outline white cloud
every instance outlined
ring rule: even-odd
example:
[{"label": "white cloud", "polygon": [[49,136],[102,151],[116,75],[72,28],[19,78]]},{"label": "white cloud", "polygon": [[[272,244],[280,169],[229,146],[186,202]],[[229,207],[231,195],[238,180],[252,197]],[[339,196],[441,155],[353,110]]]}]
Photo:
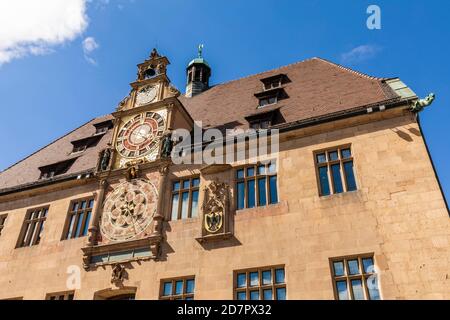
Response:
[{"label": "white cloud", "polygon": [[90,63],[94,65],[98,64],[97,63],[95,59],[91,57],[91,55],[94,51],[100,47],[100,45],[96,42],[95,38],[91,37],[88,37],[84,39],[82,44],[83,48],[84,56],[86,60]]},{"label": "white cloud", "polygon": [[9,61],[29,55],[40,55],[50,53],[57,46],[73,40],[81,34],[88,27],[88,18],[86,12],[86,7],[89,0],[0,0],[0,65]]},{"label": "white cloud", "polygon": [[378,46],[374,45],[363,45],[356,47],[349,51],[341,55],[341,62],[345,64],[356,64],[370,59],[376,56],[381,50],[382,49]]}]

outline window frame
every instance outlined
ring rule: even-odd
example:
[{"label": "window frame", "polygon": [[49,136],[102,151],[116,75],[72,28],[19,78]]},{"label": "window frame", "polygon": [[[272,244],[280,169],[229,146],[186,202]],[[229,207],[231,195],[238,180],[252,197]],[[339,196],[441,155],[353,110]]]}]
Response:
[{"label": "window frame", "polygon": [[[245,292],[246,296],[246,301],[252,301],[250,298],[250,292],[258,290],[260,299],[260,301],[264,301],[264,290],[272,289],[272,295],[273,301],[277,300],[277,289],[285,289],[286,300],[288,300],[287,293],[287,280],[286,265],[276,265],[272,266],[260,267],[238,270],[233,271],[233,301],[242,301],[237,299],[238,293]],[[283,269],[284,273],[284,283],[276,283],[275,279],[276,275],[276,270],[280,270],[278,269]],[[256,271],[258,274],[258,285],[251,287],[249,281],[250,277],[250,273],[255,273]],[[271,271],[272,283],[264,285],[262,275],[266,271]],[[246,278],[246,283],[245,287],[239,288],[237,282],[239,274],[245,274]]]},{"label": "window frame", "polygon": [[[170,204],[170,208],[169,215],[170,213],[169,221],[180,221],[188,219],[197,218],[199,213],[197,210],[197,216],[193,217],[192,215],[192,211],[193,197],[192,199],[193,192],[198,191],[198,197],[197,201],[199,206],[200,194],[200,188],[201,180],[200,175],[195,175],[187,177],[183,178],[180,178],[172,180],[170,185],[171,191]],[[189,192],[188,203],[188,213],[187,218],[183,219],[182,214],[182,196],[184,192]],[[175,220],[172,219],[173,203],[173,197],[178,193],[178,200],[177,219]],[[189,188],[187,189],[183,188],[183,182],[189,180]],[[199,185],[196,187],[193,186],[193,180],[199,179]],[[178,190],[174,190],[174,184],[178,182],[180,184],[180,188]]]},{"label": "window frame", "polygon": [[[272,119],[270,118],[262,118],[264,119],[253,120],[249,122],[250,126],[251,129],[256,130],[268,130],[272,125]],[[263,123],[267,123],[267,127],[265,127],[264,128]]]},{"label": "window frame", "polygon": [[9,214],[1,214],[0,217],[0,237],[2,233],[2,230],[4,229],[5,225],[8,215]]},{"label": "window frame", "polygon": [[[244,165],[236,167],[234,171],[235,189],[235,206],[236,210],[243,210],[252,209],[260,207],[265,207],[276,204],[280,202],[279,195],[279,186],[277,165],[275,161],[268,161],[267,163],[259,162],[256,164]],[[255,181],[255,206],[251,207],[248,207],[248,181],[251,180]],[[265,185],[266,191],[265,195],[266,199],[266,205],[259,205],[260,201],[259,186],[258,180],[265,177],[266,181]],[[276,188],[277,198],[277,202],[272,202],[271,195],[270,182],[270,178],[275,176],[277,179],[277,184]],[[244,208],[239,208],[239,201],[238,184],[244,182]],[[274,163],[276,167],[276,171],[273,173],[269,173],[269,168],[271,163]],[[255,175],[248,177],[247,175],[247,171],[249,168],[253,168]],[[265,165],[265,174],[259,174],[258,167]],[[244,170],[244,178],[238,178],[238,171]]]},{"label": "window frame", "polygon": [[[167,301],[172,300],[184,300],[188,299],[193,300],[195,299],[196,280],[194,275],[191,276],[178,277],[174,278],[162,279],[161,278],[160,283],[159,300],[163,300]],[[171,282],[172,290],[171,295],[165,296],[164,293],[164,284],[169,282]],[[194,282],[194,292],[192,293],[186,293],[187,285],[187,281],[191,280],[195,281]],[[182,294],[177,295],[176,293],[175,295],[176,286],[176,282],[180,282],[178,281],[183,281]]]},{"label": "window frame", "polygon": [[263,89],[264,91],[268,91],[281,88],[283,85],[283,79],[280,75],[280,77],[272,79],[273,80],[268,80],[264,82],[263,83]]},{"label": "window frame", "polygon": [[[354,295],[353,288],[351,284],[351,280],[360,280],[363,288],[364,296],[364,300],[371,300],[370,297],[369,290],[367,286],[367,279],[374,276],[379,279],[378,275],[376,271],[370,273],[366,273],[362,261],[364,259],[370,258],[373,262],[374,267],[375,265],[375,258],[374,253],[368,253],[364,254],[361,254],[345,256],[329,258],[329,262],[333,289],[335,300],[340,301],[346,301],[339,299],[339,294],[337,288],[337,282],[344,281],[346,282],[347,290],[347,294],[348,300],[355,300]],[[351,275],[348,270],[348,261],[352,260],[358,260],[359,273],[357,274]],[[340,276],[335,276],[334,262],[343,262],[344,266],[344,275]],[[380,301],[381,299],[381,292],[378,284],[378,291],[380,294]]]},{"label": "window frame", "polygon": [[76,159],[75,158],[73,159],[65,160],[60,162],[45,166],[39,168],[40,172],[39,180],[43,180],[50,179],[54,178],[54,177],[62,175],[68,172],[74,163]]},{"label": "window frame", "polygon": [[[46,294],[45,300],[58,301],[65,301],[74,300],[75,292],[74,290],[70,291],[66,291],[51,293]],[[63,297],[63,299],[59,299],[62,297]]]},{"label": "window frame", "polygon": [[[69,239],[68,235],[69,236],[71,217],[75,216],[73,225],[76,231],[76,227],[79,221],[81,214],[83,214],[83,219],[81,227],[80,225],[80,230],[84,230],[87,222],[89,224],[92,218],[94,213],[95,201],[95,196],[90,196],[82,198],[71,200],[68,209],[62,235],[61,237],[61,241],[76,239],[81,238],[88,236],[89,231],[84,235],[77,236],[73,233]],[[80,204],[84,201],[86,201],[86,205],[85,209],[74,211],[72,210],[76,202]],[[87,212],[91,211],[90,217],[88,222],[87,220]],[[89,206],[90,201],[94,201],[92,207]]]},{"label": "window frame", "polygon": [[[38,207],[27,210],[22,225],[18,240],[15,248],[23,248],[35,246],[39,244],[41,240],[41,236],[44,224],[46,221],[49,211],[50,205],[46,206]],[[38,211],[39,213],[38,218],[32,218],[33,214]],[[33,231],[29,234],[29,226],[33,224]],[[42,212],[46,212],[44,216],[42,216]]]},{"label": "window frame", "polygon": [[[313,156],[316,174],[316,178],[320,197],[325,197],[338,194],[344,193],[353,192],[358,190],[358,183],[356,178],[355,165],[354,167],[355,159],[353,153],[352,144],[345,144],[339,146],[318,150],[313,152]],[[332,172],[331,167],[339,163],[340,170],[341,180],[343,191],[339,193],[336,192],[335,187],[334,178]],[[347,176],[345,173],[344,164],[352,161],[353,165],[353,175],[355,182],[355,190],[349,190]],[[327,170],[327,175],[330,192],[331,193],[327,195],[323,193],[322,186],[320,178],[320,174],[319,169],[326,166]],[[338,160],[333,160],[329,159],[329,153],[334,152],[335,150],[338,154]],[[347,158],[342,158],[342,151],[349,149],[351,153],[351,156]],[[325,154],[326,160],[325,162],[321,163],[318,162],[317,157],[321,154]]]},{"label": "window frame", "polygon": [[[273,94],[268,94],[264,96],[257,98],[259,99],[258,104],[258,109],[262,109],[270,106],[275,105],[279,102],[279,96],[278,92]],[[261,103],[265,100],[267,100],[267,104],[262,105]],[[275,102],[270,103],[271,98],[275,100]]]}]

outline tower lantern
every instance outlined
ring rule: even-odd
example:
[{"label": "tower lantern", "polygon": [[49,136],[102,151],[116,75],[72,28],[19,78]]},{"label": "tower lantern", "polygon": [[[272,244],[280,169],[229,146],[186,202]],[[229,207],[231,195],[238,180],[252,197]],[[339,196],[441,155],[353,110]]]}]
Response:
[{"label": "tower lantern", "polygon": [[203,45],[199,45],[198,50],[198,57],[190,62],[187,68],[187,78],[186,97],[192,97],[205,91],[209,89],[209,81],[211,74],[211,69],[209,65],[203,57]]}]

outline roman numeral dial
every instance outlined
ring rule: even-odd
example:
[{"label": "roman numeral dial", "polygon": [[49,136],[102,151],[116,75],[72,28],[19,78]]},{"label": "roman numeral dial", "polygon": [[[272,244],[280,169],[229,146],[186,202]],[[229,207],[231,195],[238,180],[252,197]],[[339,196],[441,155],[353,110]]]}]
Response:
[{"label": "roman numeral dial", "polygon": [[116,142],[116,150],[125,158],[131,159],[145,156],[155,150],[159,145],[160,139],[165,129],[165,119],[160,114],[153,112],[147,112],[138,115],[126,122],[120,129]]}]

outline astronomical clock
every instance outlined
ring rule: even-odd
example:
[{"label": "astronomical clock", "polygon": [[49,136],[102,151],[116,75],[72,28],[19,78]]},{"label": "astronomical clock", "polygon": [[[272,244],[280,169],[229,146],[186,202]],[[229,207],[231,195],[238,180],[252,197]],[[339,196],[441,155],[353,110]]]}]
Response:
[{"label": "astronomical clock", "polygon": [[131,183],[125,182],[116,187],[108,196],[105,201],[102,215],[100,223],[100,230],[103,237],[107,240],[112,242],[119,241],[124,241],[134,239],[146,232],[153,221],[157,207],[158,193],[156,188],[151,182],[139,179],[137,179]]},{"label": "astronomical clock", "polygon": [[131,92],[119,105],[113,115],[115,119],[113,137],[108,148],[102,151],[99,157],[97,172],[100,182],[100,190],[97,196],[97,207],[93,225],[89,230],[89,240],[87,246],[83,248],[84,256],[83,261],[86,270],[99,265],[115,265],[128,261],[158,259],[162,237],[162,222],[166,213],[162,201],[164,187],[167,183],[167,172],[171,164],[172,128],[192,129],[193,121],[178,99],[180,93],[171,85],[166,73],[168,59],[159,55],[154,49],[149,58],[139,65],[137,80],[131,84]]},{"label": "astronomical clock", "polygon": [[119,167],[123,167],[134,160],[139,159],[144,159],[147,161],[155,161],[159,154],[159,148],[161,140],[167,128],[167,110],[159,110],[157,111],[150,111],[137,114],[128,118],[119,129],[116,141],[115,147],[120,158]]}]

